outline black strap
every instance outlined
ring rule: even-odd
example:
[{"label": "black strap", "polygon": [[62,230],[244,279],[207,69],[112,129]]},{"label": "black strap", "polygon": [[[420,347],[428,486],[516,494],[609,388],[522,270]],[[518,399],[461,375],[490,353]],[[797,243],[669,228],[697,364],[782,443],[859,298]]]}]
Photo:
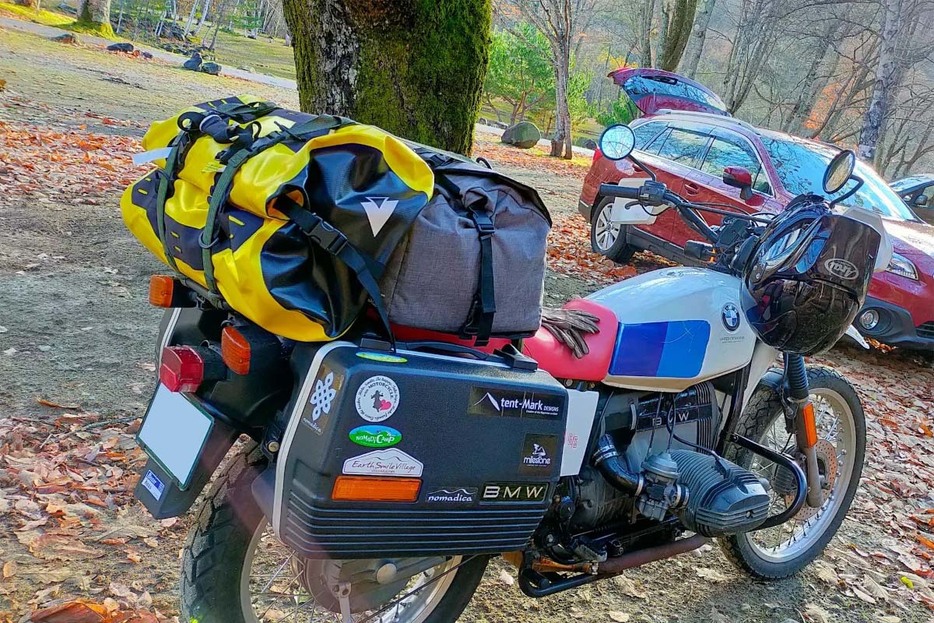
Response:
[{"label": "black strap", "polygon": [[276,199],[275,207],[298,225],[310,240],[345,264],[355,275],[368,294],[395,351],[395,343],[387,311],[384,304],[379,286],[364,256],[351,244],[343,233],[318,216],[299,205],[286,195],[282,195]]},{"label": "black strap", "polygon": [[495,232],[495,228],[493,222],[487,213],[474,204],[467,207],[478,233],[480,245],[480,269],[477,289],[472,307],[466,323],[462,329],[462,333],[476,336],[475,343],[480,346],[487,344],[491,335],[494,317],[496,312],[495,299],[492,238]]}]

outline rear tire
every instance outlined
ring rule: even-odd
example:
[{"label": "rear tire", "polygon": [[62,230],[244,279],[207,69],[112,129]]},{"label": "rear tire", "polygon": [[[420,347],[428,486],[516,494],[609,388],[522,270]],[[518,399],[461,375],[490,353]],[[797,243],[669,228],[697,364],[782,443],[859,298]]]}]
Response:
[{"label": "rear tire", "polygon": [[[805,504],[799,514],[784,524],[764,530],[722,537],[719,541],[728,558],[741,569],[757,579],[776,580],[795,574],[819,556],[838,530],[848,511],[858,487],[865,455],[866,427],[864,412],[856,392],[846,379],[831,369],[819,366],[809,367],[807,371],[820,439],[827,439],[831,430],[837,437],[836,448],[838,465],[834,484],[822,507],[813,511]],[[776,437],[774,430],[784,431],[784,417],[780,399],[770,388],[759,388],[746,407],[737,428],[739,434],[767,445]],[[753,465],[756,455],[733,445],[726,456],[742,467],[768,476],[768,467],[758,471]],[[774,534],[770,531],[778,531],[774,547],[768,547],[765,542]],[[791,531],[787,541],[780,541],[790,526]],[[809,511],[815,513],[804,521],[800,518]],[[827,417],[837,420],[828,424]],[[786,444],[794,445],[793,437]],[[780,452],[784,448],[772,446]],[[770,461],[765,466],[775,466]]]},{"label": "rear tire", "polygon": [[[268,522],[253,498],[250,484],[267,466],[266,459],[256,444],[251,444],[236,455],[217,478],[202,503],[184,548],[180,592],[182,621],[196,621],[200,623],[258,623],[269,609],[264,607],[258,615],[251,603],[257,595],[251,594],[250,584],[258,579],[250,576],[254,555],[267,535]],[[417,611],[410,619],[404,607],[400,609],[404,617],[398,620],[408,623],[453,623],[467,605],[481,580],[489,558],[480,556],[469,560],[453,571],[450,582],[440,582],[435,604]],[[317,600],[305,594],[306,601],[295,607],[297,621],[340,621],[340,616],[330,612],[337,604],[330,592]],[[290,606],[285,618],[277,619],[284,623],[292,621]],[[429,587],[420,592],[433,593]]]},{"label": "rear tire", "polygon": [[630,261],[638,249],[627,243],[628,226],[610,223],[609,217],[613,204],[613,198],[604,198],[594,209],[591,216],[591,242],[593,251],[605,256],[616,263],[625,264]]}]

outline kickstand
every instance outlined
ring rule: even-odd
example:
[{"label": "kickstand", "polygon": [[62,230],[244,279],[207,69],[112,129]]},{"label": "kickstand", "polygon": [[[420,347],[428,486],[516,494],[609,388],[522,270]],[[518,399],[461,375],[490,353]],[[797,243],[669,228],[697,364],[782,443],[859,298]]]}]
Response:
[{"label": "kickstand", "polygon": [[351,586],[350,582],[342,582],[337,585],[337,596],[339,601],[342,623],[353,623],[353,621],[349,597],[351,590]]}]

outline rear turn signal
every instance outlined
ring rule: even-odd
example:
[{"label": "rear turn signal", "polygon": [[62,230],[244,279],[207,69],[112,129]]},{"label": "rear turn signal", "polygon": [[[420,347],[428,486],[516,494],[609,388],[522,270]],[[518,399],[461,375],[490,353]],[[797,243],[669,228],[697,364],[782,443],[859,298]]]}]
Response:
[{"label": "rear turn signal", "polygon": [[176,346],[163,348],[159,376],[161,383],[171,391],[189,393],[196,391],[204,379],[204,361],[196,350],[188,346]]},{"label": "rear turn signal", "polygon": [[395,502],[416,502],[421,484],[421,479],[408,478],[339,476],[335,482],[332,493],[332,499],[342,501],[372,501]]},{"label": "rear turn signal", "polygon": [[175,282],[173,277],[165,275],[153,275],[150,280],[149,293],[149,301],[152,306],[165,308],[172,307],[173,297]]},{"label": "rear turn signal", "polygon": [[228,325],[222,330],[221,339],[221,354],[224,362],[230,370],[239,375],[246,375],[250,372],[251,349],[250,343],[244,335],[234,327]]}]

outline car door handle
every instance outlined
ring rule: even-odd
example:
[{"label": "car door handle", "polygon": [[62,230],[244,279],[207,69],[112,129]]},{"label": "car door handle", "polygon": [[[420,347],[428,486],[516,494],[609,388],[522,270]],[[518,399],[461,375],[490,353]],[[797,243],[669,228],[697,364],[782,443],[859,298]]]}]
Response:
[{"label": "car door handle", "polygon": [[686,195],[696,195],[700,193],[700,187],[695,184],[687,181],[684,185],[684,191]]}]

